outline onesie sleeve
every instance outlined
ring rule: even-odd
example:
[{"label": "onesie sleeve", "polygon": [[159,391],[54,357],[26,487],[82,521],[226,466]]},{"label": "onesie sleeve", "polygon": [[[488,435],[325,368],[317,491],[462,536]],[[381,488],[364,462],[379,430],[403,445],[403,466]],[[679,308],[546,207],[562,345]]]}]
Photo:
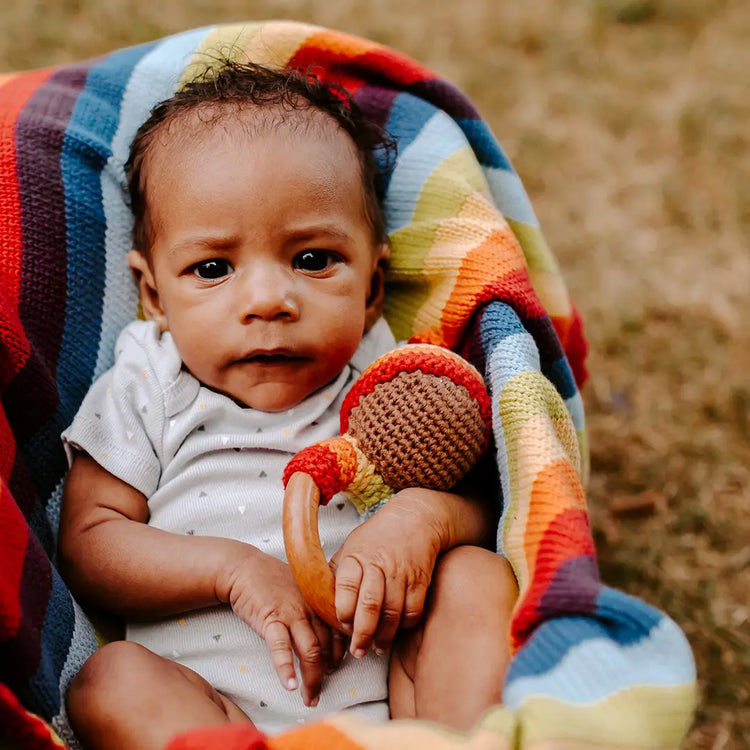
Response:
[{"label": "onesie sleeve", "polygon": [[70,465],[75,449],[85,451],[106,470],[144,494],[148,499],[157,489],[162,470],[160,458],[165,417],[164,370],[179,369],[179,358],[171,363],[168,354],[165,363],[158,330],[152,322],[136,321],[125,328],[118,339],[114,366],[96,381],[87,394],[72,424],[61,436]]}]

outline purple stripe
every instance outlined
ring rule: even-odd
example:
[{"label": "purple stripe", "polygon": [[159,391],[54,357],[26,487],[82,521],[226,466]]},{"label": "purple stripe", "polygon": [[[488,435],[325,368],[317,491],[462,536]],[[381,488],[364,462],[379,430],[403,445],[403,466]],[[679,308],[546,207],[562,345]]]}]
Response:
[{"label": "purple stripe", "polygon": [[436,78],[419,81],[407,86],[405,90],[430,102],[447,113],[455,120],[466,120],[481,119],[476,109],[472,103],[462,91],[452,84],[442,79]]},{"label": "purple stripe", "polygon": [[19,116],[16,131],[16,143],[23,246],[21,289],[19,311],[24,330],[31,347],[31,356],[24,373],[24,388],[34,390],[34,399],[25,398],[26,409],[22,420],[14,424],[17,438],[22,444],[57,407],[56,369],[63,328],[67,282],[65,202],[60,158],[64,137],[74,105],[85,84],[88,71],[96,61],[88,61],[84,64],[60,68],[37,90]]},{"label": "purple stripe", "polygon": [[540,599],[536,609],[541,619],[545,619],[563,614],[592,614],[596,612],[597,600],[603,587],[599,579],[596,561],[592,556],[579,556],[568,560],[556,571],[546,591]]},{"label": "purple stripe", "polygon": [[17,449],[10,475],[8,478],[8,488],[12,495],[15,502],[28,522],[30,522],[36,501],[36,496],[32,479],[29,473],[28,466],[22,453]]},{"label": "purple stripe", "polygon": [[368,120],[374,123],[381,128],[385,128],[389,117],[392,105],[399,92],[393,89],[386,88],[379,86],[366,84],[356,91],[353,98],[358,105]]}]

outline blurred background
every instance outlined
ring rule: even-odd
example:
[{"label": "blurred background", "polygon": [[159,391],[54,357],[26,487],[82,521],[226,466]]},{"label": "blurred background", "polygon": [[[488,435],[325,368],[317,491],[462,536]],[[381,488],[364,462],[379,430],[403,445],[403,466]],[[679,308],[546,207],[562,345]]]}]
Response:
[{"label": "blurred background", "polygon": [[342,29],[397,48],[440,72],[467,92],[493,128],[522,178],[586,323],[591,346],[589,383],[585,391],[593,459],[589,499],[604,580],[661,607],[681,624],[692,644],[698,664],[701,694],[696,723],[685,746],[693,750],[747,750],[750,746],[750,133],[750,3],[746,0],[553,0],[462,0],[458,3],[400,0],[334,2],[321,0],[0,0],[1,72],[74,61],[204,24],[285,17]]}]

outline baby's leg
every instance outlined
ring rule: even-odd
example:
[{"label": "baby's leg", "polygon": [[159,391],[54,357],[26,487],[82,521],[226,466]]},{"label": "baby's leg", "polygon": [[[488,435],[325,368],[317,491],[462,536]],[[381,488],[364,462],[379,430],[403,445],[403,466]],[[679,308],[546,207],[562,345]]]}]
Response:
[{"label": "baby's leg", "polygon": [[118,749],[161,750],[175,734],[200,727],[231,722],[251,724],[250,720],[236,705],[220,694],[198,674],[183,666],[163,658],[133,642],[117,641],[102,647],[86,663],[71,685],[66,701],[71,726],[87,750]]},{"label": "baby's leg", "polygon": [[392,654],[389,682],[389,699],[392,718],[414,717],[432,720],[462,730],[471,728],[484,711],[501,700],[501,688],[510,659],[508,636],[512,609],[517,598],[517,586],[510,564],[499,555],[477,547],[464,546],[450,551],[439,560],[432,581],[426,609],[419,627],[399,633]]}]

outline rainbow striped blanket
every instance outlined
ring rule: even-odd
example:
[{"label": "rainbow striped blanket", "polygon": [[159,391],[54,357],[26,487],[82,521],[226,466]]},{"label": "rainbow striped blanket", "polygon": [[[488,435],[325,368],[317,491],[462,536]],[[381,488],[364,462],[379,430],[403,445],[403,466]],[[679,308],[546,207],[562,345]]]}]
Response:
[{"label": "rainbow striped blanket", "polygon": [[[116,334],[135,314],[138,300],[123,256],[130,246],[131,219],[125,197],[123,165],[131,137],[150,110],[218,51],[264,64],[297,66],[346,85],[366,113],[397,139],[399,154],[385,190],[385,212],[392,249],[386,315],[397,337],[444,344],[466,355],[485,375],[491,394],[502,513],[496,547],[512,564],[521,590],[510,634],[515,655],[503,688],[504,700],[466,737],[416,720],[376,726],[341,715],[268,740],[256,737],[236,747],[438,748],[449,747],[561,749],[678,747],[691,720],[695,688],[694,664],[685,637],[670,619],[640,601],[601,584],[583,494],[587,449],[579,385],[584,378],[585,345],[580,323],[520,181],[492,134],[463,94],[428,69],[382,46],[347,35],[297,23],[272,22],[198,29],[75,65],[0,76],[0,393],[0,724],[39,735],[37,713],[71,746],[77,745],[66,722],[63,695],[73,676],[98,645],[93,627],[69,594],[54,566],[61,488],[66,466],[59,435],[72,419],[91,382],[111,365]],[[227,736],[217,731],[190,738],[181,747],[230,747]]]}]

